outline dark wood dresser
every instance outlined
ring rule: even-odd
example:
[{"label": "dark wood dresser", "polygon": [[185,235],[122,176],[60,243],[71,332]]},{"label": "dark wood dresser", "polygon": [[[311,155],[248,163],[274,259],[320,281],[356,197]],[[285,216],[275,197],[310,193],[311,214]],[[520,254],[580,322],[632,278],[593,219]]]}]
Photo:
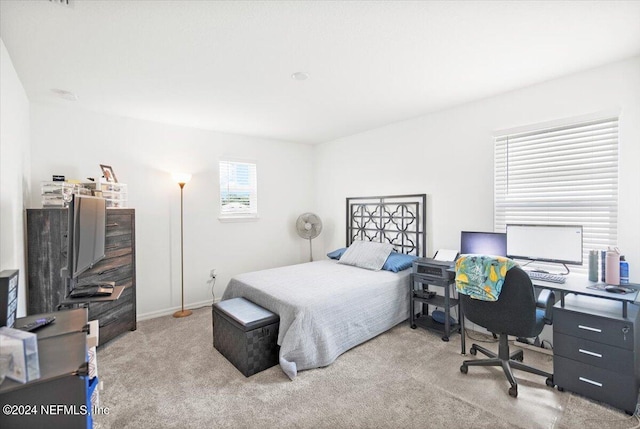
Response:
[{"label": "dark wood dresser", "polygon": [[[106,257],[80,276],[79,282],[108,281],[115,282],[116,286],[124,286],[124,291],[118,300],[106,302],[88,303],[89,320],[98,320],[100,328],[99,344],[103,344],[124,332],[136,329],[136,279],[135,256],[135,209],[107,208]],[[68,210],[63,208],[45,208],[41,209],[27,209],[28,314],[48,313],[55,310],[65,297],[65,286],[59,270],[66,265],[66,238]]]}]

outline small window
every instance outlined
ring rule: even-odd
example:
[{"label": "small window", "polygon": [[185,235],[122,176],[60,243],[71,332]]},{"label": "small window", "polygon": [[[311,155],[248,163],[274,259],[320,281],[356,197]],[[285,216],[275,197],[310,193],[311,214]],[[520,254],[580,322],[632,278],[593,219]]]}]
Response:
[{"label": "small window", "polygon": [[258,214],[257,209],[257,169],[255,163],[242,161],[221,160],[219,163],[220,179],[220,219],[238,219],[257,218]]}]

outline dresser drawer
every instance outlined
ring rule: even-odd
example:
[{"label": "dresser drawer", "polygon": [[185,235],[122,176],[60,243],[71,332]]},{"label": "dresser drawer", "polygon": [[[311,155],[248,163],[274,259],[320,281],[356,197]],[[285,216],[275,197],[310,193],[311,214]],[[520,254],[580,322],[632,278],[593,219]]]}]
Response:
[{"label": "dresser drawer", "polygon": [[88,314],[90,320],[98,320],[100,332],[100,343],[105,343],[123,332],[136,329],[135,302],[135,295],[133,287],[126,287],[118,300],[105,302],[93,303],[89,304],[89,310]]},{"label": "dresser drawer", "polygon": [[108,217],[106,227],[106,232],[107,238],[117,236],[131,236],[133,228],[133,216],[129,213],[124,212],[121,210],[108,208],[107,213]]},{"label": "dresser drawer", "polygon": [[559,332],[570,336],[577,337],[630,350],[634,350],[634,326],[631,320],[608,318],[610,317],[602,317],[592,314],[571,311],[555,306],[553,317],[554,332]]},{"label": "dresser drawer", "polygon": [[120,311],[119,308],[125,306],[132,306],[135,299],[134,289],[131,287],[125,287],[122,293],[118,299],[113,301],[94,302],[89,305],[89,320],[101,320],[100,328],[104,323],[110,314]]},{"label": "dresser drawer", "polygon": [[569,336],[558,332],[554,332],[554,356],[558,356],[567,358],[622,374],[633,374],[635,370],[634,367],[634,355],[633,351],[577,337]]},{"label": "dresser drawer", "polygon": [[630,374],[623,374],[607,370],[559,356],[554,355],[554,381],[560,389],[565,389],[596,400],[608,403],[631,414],[635,411],[638,395],[638,378]]}]

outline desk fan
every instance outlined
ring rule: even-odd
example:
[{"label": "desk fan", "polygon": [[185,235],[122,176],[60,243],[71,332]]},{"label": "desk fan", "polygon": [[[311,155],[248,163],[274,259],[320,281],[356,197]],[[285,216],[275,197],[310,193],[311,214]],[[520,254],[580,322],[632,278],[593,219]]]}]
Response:
[{"label": "desk fan", "polygon": [[316,214],[307,212],[300,215],[296,222],[296,229],[299,236],[305,239],[309,239],[310,253],[310,261],[313,261],[312,254],[312,239],[317,237],[321,233],[322,229],[322,222],[320,218]]}]

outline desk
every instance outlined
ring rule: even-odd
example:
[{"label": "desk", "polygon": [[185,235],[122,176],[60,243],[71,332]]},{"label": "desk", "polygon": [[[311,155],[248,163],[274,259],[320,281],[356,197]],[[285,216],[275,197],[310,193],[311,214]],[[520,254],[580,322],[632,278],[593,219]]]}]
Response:
[{"label": "desk", "polygon": [[[638,295],[638,290],[632,293],[620,294],[608,292],[603,290],[589,289],[588,286],[594,286],[602,282],[593,282],[589,281],[587,275],[571,274],[566,277],[566,282],[562,284],[532,279],[534,286],[552,290],[559,293],[560,297],[560,304],[563,308],[565,304],[565,296],[568,294],[580,295],[617,301],[621,303],[622,316],[627,317],[629,303],[633,304],[637,301]],[[632,284],[624,286],[633,289],[638,289],[640,286]]]},{"label": "desk", "polygon": [[[34,332],[37,336],[40,371],[40,378],[22,384],[7,378],[0,386],[0,403],[30,408],[31,413],[0,414],[0,425],[3,429],[33,427],[68,428],[88,429],[92,427],[92,419],[90,409],[90,385],[88,375],[87,350],[87,309],[78,309],[35,315],[16,320],[16,326],[21,326],[37,318],[53,315],[57,319],[51,324],[40,328]],[[57,406],[66,407],[67,412],[58,412]],[[50,414],[43,412],[52,406],[54,412]]]}]

